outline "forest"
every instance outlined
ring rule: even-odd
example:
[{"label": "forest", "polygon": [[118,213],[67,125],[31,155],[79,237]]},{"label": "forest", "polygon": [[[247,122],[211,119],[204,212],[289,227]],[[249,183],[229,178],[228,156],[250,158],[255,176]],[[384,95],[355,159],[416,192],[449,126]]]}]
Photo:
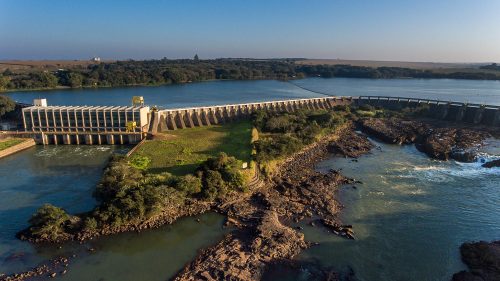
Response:
[{"label": "forest", "polygon": [[185,83],[200,81],[229,79],[234,80],[246,80],[269,79],[283,80],[298,79],[306,77],[341,77],[364,78],[443,78],[489,80],[500,80],[500,74],[491,71],[496,65],[481,67],[485,71],[472,71],[462,70],[455,72],[440,72],[431,70],[415,69],[396,67],[369,67],[345,65],[303,65],[295,63],[296,59],[271,59],[267,60],[249,59],[223,59],[201,60],[196,57],[193,59],[166,59],[137,61],[133,60],[97,63],[86,66],[77,66],[66,69],[46,70],[33,68],[27,71],[12,71],[8,68],[0,74],[0,91],[31,89],[49,89],[65,87],[77,88],[86,87],[110,87],[144,85],[155,85]]}]

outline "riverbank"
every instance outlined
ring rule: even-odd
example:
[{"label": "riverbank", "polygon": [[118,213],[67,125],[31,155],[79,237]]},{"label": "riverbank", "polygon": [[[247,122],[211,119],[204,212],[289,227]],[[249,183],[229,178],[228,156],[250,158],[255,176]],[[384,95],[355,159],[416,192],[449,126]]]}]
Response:
[{"label": "riverbank", "polygon": [[0,140],[0,158],[2,158],[18,152],[36,145],[34,140],[32,139],[23,139],[13,138],[15,139],[7,138],[9,139],[4,139]]}]

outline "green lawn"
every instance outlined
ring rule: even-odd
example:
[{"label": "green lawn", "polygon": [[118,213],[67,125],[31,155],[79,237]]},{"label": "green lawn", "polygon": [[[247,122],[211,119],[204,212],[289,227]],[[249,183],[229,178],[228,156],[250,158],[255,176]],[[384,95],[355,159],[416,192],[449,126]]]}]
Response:
[{"label": "green lawn", "polygon": [[169,131],[165,136],[166,140],[147,140],[132,156],[137,155],[150,157],[151,161],[148,171],[153,173],[157,173],[166,171],[176,175],[182,175],[193,172],[198,166],[202,162],[208,158],[222,152],[246,162],[251,161],[251,136],[252,126],[249,121],[242,121],[221,125],[190,128],[173,131]]},{"label": "green lawn", "polygon": [[18,144],[24,141],[24,139],[17,139],[16,138],[12,139],[0,140],[0,150],[3,150]]}]

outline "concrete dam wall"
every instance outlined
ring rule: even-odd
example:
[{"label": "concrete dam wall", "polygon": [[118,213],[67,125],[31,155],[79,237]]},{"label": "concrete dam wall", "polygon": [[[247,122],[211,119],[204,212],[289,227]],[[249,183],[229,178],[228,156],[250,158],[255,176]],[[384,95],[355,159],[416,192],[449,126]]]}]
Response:
[{"label": "concrete dam wall", "polygon": [[153,133],[179,129],[220,124],[244,118],[249,118],[254,111],[261,110],[267,110],[279,112],[291,112],[300,109],[333,109],[334,106],[340,105],[351,104],[354,98],[349,97],[326,97],[324,98],[315,98],[251,103],[188,108],[160,110],[153,114],[152,123],[150,132]]},{"label": "concrete dam wall", "polygon": [[379,96],[361,96],[352,99],[359,105],[363,105],[366,104],[394,110],[400,110],[406,107],[415,108],[424,105],[428,106],[431,116],[436,119],[458,122],[487,125],[496,127],[500,126],[500,106],[464,103],[458,102],[453,102],[425,99]]}]

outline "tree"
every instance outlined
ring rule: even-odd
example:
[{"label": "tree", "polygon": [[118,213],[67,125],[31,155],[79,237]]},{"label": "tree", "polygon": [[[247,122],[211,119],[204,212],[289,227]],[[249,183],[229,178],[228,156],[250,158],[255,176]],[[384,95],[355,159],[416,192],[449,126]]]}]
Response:
[{"label": "tree", "polygon": [[6,89],[9,82],[9,81],[8,77],[6,77],[0,74],[0,91],[4,90]]},{"label": "tree", "polygon": [[0,119],[1,121],[1,117],[5,115],[5,114],[14,110],[15,108],[15,102],[9,97],[4,95],[0,95]]},{"label": "tree", "polygon": [[194,61],[199,61],[199,59],[198,54],[195,54],[194,59]]},{"label": "tree", "polygon": [[83,76],[79,73],[73,72],[71,73],[69,73],[69,83],[72,88],[77,88],[82,87],[83,80]]},{"label": "tree", "polygon": [[67,235],[65,231],[65,225],[71,220],[71,216],[66,213],[63,209],[56,207],[50,204],[46,204],[38,209],[36,213],[32,217],[28,222],[32,225],[29,229],[32,235],[44,239],[49,239],[54,240]]}]

